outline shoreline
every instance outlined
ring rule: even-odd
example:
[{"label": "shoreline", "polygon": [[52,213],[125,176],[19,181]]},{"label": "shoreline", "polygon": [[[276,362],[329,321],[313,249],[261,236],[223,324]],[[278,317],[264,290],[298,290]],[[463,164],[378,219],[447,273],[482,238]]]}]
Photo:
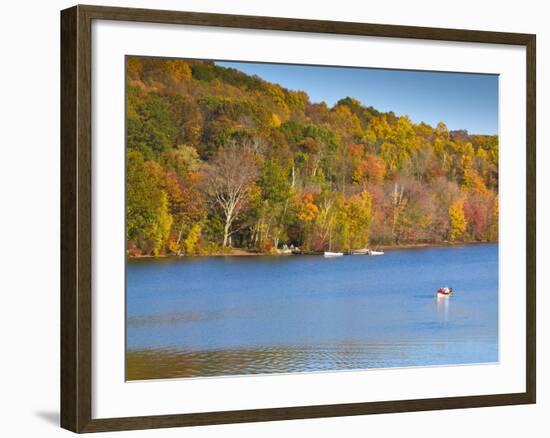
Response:
[{"label": "shoreline", "polygon": [[[144,255],[134,256],[126,255],[126,259],[149,259],[178,258],[231,257],[274,256],[272,257],[291,256],[300,256],[313,255],[322,256],[324,252],[317,252],[313,251],[296,254],[288,254],[264,253],[252,251],[241,248],[233,248],[229,252],[215,252],[210,254],[198,255],[184,255],[168,254],[155,256],[153,255]],[[471,242],[458,242],[420,243],[394,244],[373,245],[371,249],[376,250],[385,250],[416,249],[434,248],[453,247],[457,247],[469,245],[492,244],[498,244],[498,241],[486,241],[482,242],[476,241]]]},{"label": "shoreline", "polygon": [[372,248],[389,249],[412,249],[447,247],[457,247],[470,245],[491,244],[498,244],[498,241],[471,241],[467,242],[453,242],[425,243],[414,243],[394,245],[393,244],[383,245],[385,244],[375,246]]}]

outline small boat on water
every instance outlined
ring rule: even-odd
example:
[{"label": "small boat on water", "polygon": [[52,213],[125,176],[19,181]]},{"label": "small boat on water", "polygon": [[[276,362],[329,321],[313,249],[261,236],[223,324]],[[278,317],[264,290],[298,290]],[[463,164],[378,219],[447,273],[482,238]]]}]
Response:
[{"label": "small boat on water", "polygon": [[324,253],[324,257],[330,258],[333,257],[339,257],[345,255],[341,252],[335,252],[325,251]]},{"label": "small boat on water", "polygon": [[447,297],[452,295],[453,291],[453,289],[449,287],[445,286],[437,290],[436,294],[438,298],[443,297]]},{"label": "small boat on water", "polygon": [[384,251],[379,251],[369,250],[368,254],[372,256],[375,256],[384,255]]}]

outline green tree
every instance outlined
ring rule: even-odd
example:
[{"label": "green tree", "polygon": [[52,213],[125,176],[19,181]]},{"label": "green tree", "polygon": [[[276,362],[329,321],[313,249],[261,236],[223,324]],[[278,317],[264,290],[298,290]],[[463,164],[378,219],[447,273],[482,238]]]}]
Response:
[{"label": "green tree", "polygon": [[142,97],[138,93],[130,94],[128,101],[127,140],[128,148],[138,149],[143,151],[143,149],[159,153],[167,150],[174,145],[177,133],[177,129],[174,120],[171,106],[168,99],[150,94]]},{"label": "green tree", "polygon": [[255,245],[261,244],[267,238],[271,239],[275,248],[277,248],[281,237],[284,233],[284,227],[289,205],[291,194],[291,186],[289,181],[288,172],[276,159],[268,159],[263,162],[260,174],[259,183],[259,188],[261,193],[261,197],[258,207],[259,211],[256,228]]}]

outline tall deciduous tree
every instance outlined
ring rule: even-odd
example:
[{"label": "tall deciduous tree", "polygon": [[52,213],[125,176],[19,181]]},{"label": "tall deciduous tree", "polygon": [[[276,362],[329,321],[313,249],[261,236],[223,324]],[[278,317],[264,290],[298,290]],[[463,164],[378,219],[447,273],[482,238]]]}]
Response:
[{"label": "tall deciduous tree", "polygon": [[257,227],[258,231],[265,227],[265,237],[271,238],[273,242],[273,246],[277,249],[283,229],[283,225],[287,214],[291,190],[288,173],[278,161],[274,159],[268,159],[263,162],[260,178],[261,194],[261,200],[260,213]]},{"label": "tall deciduous tree", "polygon": [[359,194],[353,195],[346,200],[344,200],[340,206],[340,213],[339,218],[341,235],[345,248],[349,251],[354,249],[363,248],[368,244],[369,236],[369,231],[372,218],[372,198],[369,192],[366,190]]},{"label": "tall deciduous tree", "polygon": [[168,240],[173,219],[169,212],[168,197],[165,189],[165,182],[163,170],[159,164],[153,161],[145,161],[142,155],[136,151],[129,151],[127,161],[127,227],[126,232],[128,245],[135,245],[146,253],[158,255]]},{"label": "tall deciduous tree", "polygon": [[243,148],[235,145],[220,148],[212,161],[205,169],[205,188],[213,202],[221,209],[224,219],[224,229],[223,246],[227,247],[230,242],[230,238],[233,233],[232,226],[234,222],[241,214],[246,207],[249,197],[249,191],[258,174],[258,158],[254,152],[247,148]]}]

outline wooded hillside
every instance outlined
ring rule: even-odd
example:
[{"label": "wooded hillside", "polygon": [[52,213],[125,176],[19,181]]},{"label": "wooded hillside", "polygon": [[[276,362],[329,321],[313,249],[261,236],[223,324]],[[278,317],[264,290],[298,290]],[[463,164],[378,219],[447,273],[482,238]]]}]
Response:
[{"label": "wooded hillside", "polygon": [[471,135],[465,131],[449,131],[443,121],[435,127],[422,123],[414,124],[407,116],[381,112],[345,96],[331,108],[323,103],[312,103],[305,92],[288,90],[276,84],[207,62],[140,58],[127,58],[127,250],[129,255],[209,254],[233,247],[270,252],[284,244],[293,244],[305,250],[348,250],[381,244],[436,243],[447,241],[496,241],[498,237],[498,136]]}]

